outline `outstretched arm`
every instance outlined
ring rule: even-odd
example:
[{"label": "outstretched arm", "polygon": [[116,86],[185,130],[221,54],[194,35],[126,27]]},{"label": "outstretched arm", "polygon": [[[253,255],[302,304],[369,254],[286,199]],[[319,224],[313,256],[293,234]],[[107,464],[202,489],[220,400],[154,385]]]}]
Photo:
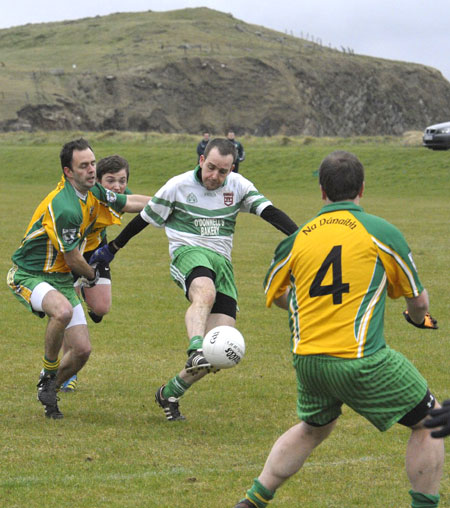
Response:
[{"label": "outstretched arm", "polygon": [[298,227],[294,221],[285,213],[272,205],[270,205],[265,208],[261,214],[262,218],[287,235],[291,235],[293,233],[297,231]]},{"label": "outstretched arm", "polygon": [[150,201],[151,197],[149,196],[134,194],[128,194],[126,203],[122,211],[125,212],[129,212],[133,213],[140,212],[147,204]]},{"label": "outstretched arm", "polygon": [[144,220],[140,214],[135,216],[114,240],[108,243],[108,246],[112,246],[111,250],[115,250],[114,254],[121,248],[125,246],[131,238],[139,233],[150,224]]},{"label": "outstretched arm", "polygon": [[122,231],[119,236],[104,246],[97,249],[92,255],[89,262],[90,265],[94,265],[98,263],[103,264],[110,263],[119,249],[125,246],[132,237],[136,235],[150,224],[147,222],[139,214],[134,217]]}]

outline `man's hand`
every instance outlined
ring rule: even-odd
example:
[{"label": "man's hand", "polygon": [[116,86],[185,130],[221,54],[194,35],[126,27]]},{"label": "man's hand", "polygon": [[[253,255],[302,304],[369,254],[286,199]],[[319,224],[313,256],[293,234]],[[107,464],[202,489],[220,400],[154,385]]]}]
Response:
[{"label": "man's hand", "polygon": [[89,263],[91,266],[95,266],[99,264],[104,265],[108,264],[114,259],[115,253],[111,252],[108,244],[101,247],[94,251],[90,258]]},{"label": "man's hand", "polygon": [[95,274],[93,279],[89,279],[85,277],[80,277],[79,280],[81,287],[85,287],[90,288],[94,286],[95,286],[98,281],[100,276],[98,268],[95,266],[93,266],[94,270],[95,270]]},{"label": "man's hand", "polygon": [[440,429],[430,433],[433,438],[439,438],[444,437],[450,435],[450,399],[445,401],[444,402],[442,408],[438,409],[433,409],[428,413],[432,418],[425,420],[424,425],[429,428],[433,428],[440,427]]},{"label": "man's hand", "polygon": [[425,316],[424,321],[420,324],[415,323],[411,318],[407,310],[406,309],[403,313],[403,314],[407,322],[418,328],[425,329],[438,329],[437,322],[437,320],[435,319],[427,312]]}]

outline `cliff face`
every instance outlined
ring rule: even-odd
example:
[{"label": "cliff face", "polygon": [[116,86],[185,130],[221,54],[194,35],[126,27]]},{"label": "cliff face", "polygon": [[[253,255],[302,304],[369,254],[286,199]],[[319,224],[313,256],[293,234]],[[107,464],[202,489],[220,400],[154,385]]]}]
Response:
[{"label": "cliff face", "polygon": [[[0,108],[0,130],[54,130],[63,129],[102,130],[106,129],[198,133],[205,129],[220,134],[231,125],[240,133],[259,135],[285,134],[290,135],[334,136],[400,134],[408,130],[421,130],[428,124],[450,119],[450,84],[438,71],[421,65],[390,61],[339,52],[268,30],[266,38],[258,34],[259,41],[248,43],[245,51],[232,45],[225,51],[204,46],[199,48],[188,44],[174,46],[169,59],[165,55],[166,47],[163,43],[145,59],[145,47],[141,58],[134,57],[128,64],[123,52],[120,65],[104,65],[108,59],[103,56],[102,65],[91,65],[87,68],[31,72],[30,88],[14,112]],[[231,27],[237,34],[253,34],[251,25],[239,24],[231,17],[208,9],[177,11],[177,19],[192,18],[192,12],[232,23]],[[2,69],[7,72],[8,64]]]}]

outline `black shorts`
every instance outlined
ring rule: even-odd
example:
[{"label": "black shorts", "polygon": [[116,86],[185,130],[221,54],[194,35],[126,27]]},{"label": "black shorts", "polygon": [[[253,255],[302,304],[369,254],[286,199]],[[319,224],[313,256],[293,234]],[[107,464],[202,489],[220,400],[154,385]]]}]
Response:
[{"label": "black shorts", "polygon": [[[220,292],[216,292],[215,302],[211,310],[211,314],[216,313],[226,314],[236,320],[237,304],[236,300],[229,296]],[[198,266],[192,270],[186,280],[186,298],[188,298],[189,288],[193,280],[198,277],[209,277],[214,282],[217,275],[210,269],[202,266]]]}]

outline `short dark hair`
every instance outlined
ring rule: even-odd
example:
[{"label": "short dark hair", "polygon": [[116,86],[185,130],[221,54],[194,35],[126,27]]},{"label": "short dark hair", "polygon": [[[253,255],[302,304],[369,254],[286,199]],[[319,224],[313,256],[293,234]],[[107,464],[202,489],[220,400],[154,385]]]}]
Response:
[{"label": "short dark hair", "polygon": [[127,170],[126,171],[127,177],[127,182],[129,178],[129,165],[127,160],[119,155],[115,154],[104,158],[98,161],[96,168],[97,179],[100,181],[105,173],[116,173],[123,169]]},{"label": "short dark hair", "polygon": [[72,165],[73,151],[75,150],[79,151],[83,151],[87,149],[92,149],[87,140],[83,138],[78,138],[80,139],[73,140],[63,145],[60,154],[60,159],[62,170],[65,167],[72,169]]},{"label": "short dark hair", "polygon": [[357,196],[361,189],[364,181],[364,169],[362,164],[354,154],[344,151],[334,151],[323,160],[319,168],[319,183],[330,201],[334,202],[346,200],[352,200]]},{"label": "short dark hair", "polygon": [[206,146],[204,153],[204,157],[207,158],[208,155],[213,148],[217,148],[221,156],[232,155],[233,157],[233,162],[237,157],[237,151],[234,144],[229,140],[225,138],[215,138],[210,140]]}]

